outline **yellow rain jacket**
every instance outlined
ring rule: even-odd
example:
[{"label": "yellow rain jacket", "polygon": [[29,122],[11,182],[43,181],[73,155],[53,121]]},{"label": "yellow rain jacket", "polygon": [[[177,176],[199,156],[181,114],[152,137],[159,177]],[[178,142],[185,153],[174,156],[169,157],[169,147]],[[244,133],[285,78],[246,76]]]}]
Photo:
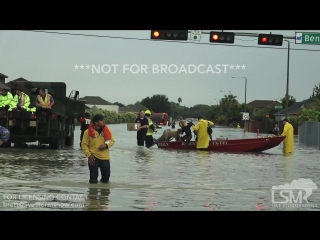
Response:
[{"label": "yellow rain jacket", "polygon": [[[30,104],[30,99],[28,95],[22,92],[21,93],[21,107],[27,110],[25,111],[27,111],[30,109],[28,108]],[[18,97],[20,97],[16,94],[13,99],[12,103],[13,103],[10,109],[8,110],[11,111],[12,111],[13,108],[17,107],[18,101]]]},{"label": "yellow rain jacket", "polygon": [[294,130],[293,126],[289,123],[287,122],[284,126],[283,133],[281,135],[286,137],[283,142],[283,152],[284,154],[293,153],[294,151]]},{"label": "yellow rain jacket", "polygon": [[149,118],[148,119],[148,129],[146,135],[149,136],[149,135],[152,136],[154,132],[155,134],[157,131],[157,129],[156,128],[152,129],[153,128],[149,127],[153,125],[153,121]]},{"label": "yellow rain jacket", "polygon": [[203,119],[199,121],[196,126],[192,126],[193,130],[196,130],[197,132],[197,143],[196,147],[197,149],[204,148],[204,149],[209,147],[209,142],[210,140],[207,128],[209,122],[210,126],[213,126],[213,122],[206,120]]},{"label": "yellow rain jacket", "polygon": [[11,93],[9,91],[6,96],[0,95],[0,107],[5,107],[7,104],[10,108],[13,104],[13,97]]}]

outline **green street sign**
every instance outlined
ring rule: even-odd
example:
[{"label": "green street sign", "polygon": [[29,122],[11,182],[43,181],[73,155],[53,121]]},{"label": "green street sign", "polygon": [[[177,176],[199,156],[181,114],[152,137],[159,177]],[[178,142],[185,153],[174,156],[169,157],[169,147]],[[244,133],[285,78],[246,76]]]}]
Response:
[{"label": "green street sign", "polygon": [[320,44],[320,33],[296,33],[295,42],[297,44]]},{"label": "green street sign", "polygon": [[284,108],[280,105],[276,106],[275,105],[275,109],[280,109]]}]

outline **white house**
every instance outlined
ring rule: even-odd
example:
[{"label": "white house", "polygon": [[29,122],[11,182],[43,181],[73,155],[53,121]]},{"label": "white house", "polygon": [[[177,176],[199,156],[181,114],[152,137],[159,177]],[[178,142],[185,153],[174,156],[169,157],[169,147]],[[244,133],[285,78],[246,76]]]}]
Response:
[{"label": "white house", "polygon": [[98,109],[98,110],[102,109],[101,110],[111,111],[115,111],[113,112],[119,113],[119,106],[115,105],[95,105],[87,104],[85,105],[91,109],[94,107]]},{"label": "white house", "polygon": [[86,107],[92,109],[93,107],[99,109],[109,111],[113,111],[117,113],[119,113],[119,106],[115,105],[112,103],[105,100],[100,97],[94,96],[86,96],[82,98],[79,99],[81,100],[85,100],[86,102]]}]

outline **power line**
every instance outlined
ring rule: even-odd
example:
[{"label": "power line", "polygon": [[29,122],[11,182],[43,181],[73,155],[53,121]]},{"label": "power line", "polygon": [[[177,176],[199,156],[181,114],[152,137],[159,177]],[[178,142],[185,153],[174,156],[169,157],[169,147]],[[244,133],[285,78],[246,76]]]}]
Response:
[{"label": "power line", "polygon": [[[105,38],[116,39],[129,40],[146,41],[150,41],[154,42],[154,40],[148,39],[138,38],[126,37],[122,37],[103,35],[84,34],[70,33],[57,32],[49,31],[51,32],[46,31],[36,30],[21,30],[24,31],[31,32],[46,33],[53,34],[70,35],[77,36],[92,37]],[[252,46],[248,46],[232,44],[232,45],[228,44],[214,43],[215,44],[207,43],[203,43],[197,42],[199,43],[191,42],[178,41],[170,40],[164,40],[161,42],[173,42],[185,44],[192,44],[209,45],[214,46],[214,45],[218,46],[238,47],[250,48],[269,49],[286,50],[289,48],[273,47],[266,47]],[[320,48],[319,50],[315,49],[306,49],[290,48],[290,51],[305,51],[316,52],[320,52]],[[236,38],[237,40],[244,41],[256,41],[255,39],[251,40],[247,40]],[[292,44],[293,42],[290,41]]]}]

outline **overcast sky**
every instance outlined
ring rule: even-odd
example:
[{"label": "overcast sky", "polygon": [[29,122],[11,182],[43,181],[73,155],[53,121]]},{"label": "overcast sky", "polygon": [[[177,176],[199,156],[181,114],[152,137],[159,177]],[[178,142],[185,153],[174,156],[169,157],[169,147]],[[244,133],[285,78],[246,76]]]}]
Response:
[{"label": "overcast sky", "polygon": [[[100,96],[109,102],[120,102],[126,104],[131,104],[153,94],[165,94],[173,102],[182,97],[182,104],[189,107],[198,104],[214,104],[229,91],[238,97],[239,102],[244,102],[245,79],[234,79],[230,76],[248,77],[247,103],[254,100],[278,100],[285,97],[287,73],[287,49],[287,41],[281,47],[271,46],[276,49],[268,49],[257,44],[257,38],[237,36],[234,44],[224,45],[209,44],[209,35],[202,34],[201,44],[194,42],[186,43],[99,37],[78,36],[20,31],[0,31],[0,73],[7,75],[9,81],[22,77],[30,81],[57,82],[66,82],[68,94],[71,90],[80,90],[80,97],[89,96]],[[290,57],[290,83],[289,94],[294,96],[299,102],[311,96],[314,85],[320,83],[320,45],[308,45],[296,44],[292,38]],[[138,31],[96,31],[72,31],[56,30],[59,32],[145,39],[150,39],[150,30]],[[158,66],[162,64],[168,66],[173,64],[170,69],[174,72],[174,64],[180,69],[190,64],[197,66],[203,64],[199,71],[207,70],[211,65],[215,73],[211,71],[203,74],[199,73],[156,73],[152,65]],[[99,64],[118,64],[115,72],[105,73],[96,71],[92,72],[92,64],[98,69]],[[147,65],[146,73],[131,73],[130,69],[123,73],[125,64]],[[294,37],[296,31],[255,31],[244,31],[240,32],[281,34]],[[226,71],[222,65],[220,74],[216,68],[216,64],[228,64]],[[91,69],[75,69],[74,65],[89,65]],[[240,69],[230,69],[230,65],[239,65]],[[302,51],[293,49],[309,49],[318,51]],[[249,47],[234,46],[232,45],[253,46]],[[312,32],[320,32],[320,30],[312,30]],[[109,70],[105,66],[104,71]],[[202,30],[206,32],[211,30]]]}]

